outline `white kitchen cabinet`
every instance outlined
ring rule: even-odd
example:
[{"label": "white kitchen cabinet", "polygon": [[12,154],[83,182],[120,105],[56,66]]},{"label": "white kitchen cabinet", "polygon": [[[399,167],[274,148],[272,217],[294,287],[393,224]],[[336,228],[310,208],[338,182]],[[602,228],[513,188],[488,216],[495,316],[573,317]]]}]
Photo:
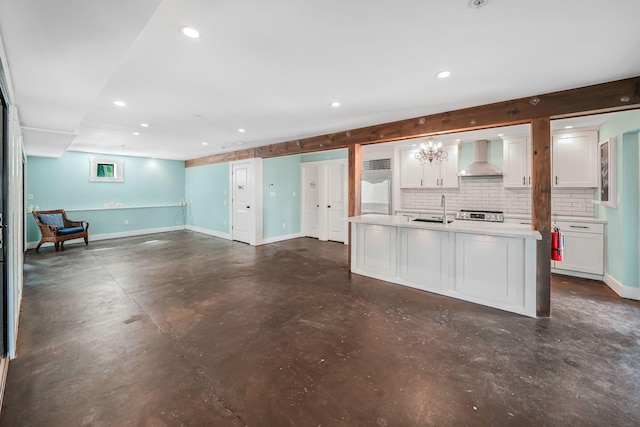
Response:
[{"label": "white kitchen cabinet", "polygon": [[416,149],[409,149],[400,151],[400,184],[401,188],[423,188],[423,167],[415,157]]},{"label": "white kitchen cabinet", "polygon": [[448,152],[448,157],[441,161],[434,160],[433,162],[422,165],[419,160],[415,158],[415,154],[419,149],[409,149],[400,151],[400,188],[454,188],[459,186],[458,145],[444,146],[442,150]]},{"label": "white kitchen cabinet", "polygon": [[[551,261],[551,270],[555,273],[601,280],[604,273],[604,224],[599,221],[573,221],[564,219],[552,221],[559,227],[565,237],[565,243],[562,262],[556,261]],[[527,218],[505,218],[505,223],[518,224],[531,224],[531,220]]]},{"label": "white kitchen cabinet", "polygon": [[565,243],[562,262],[556,261],[553,266],[553,271],[561,274],[584,273],[600,276],[604,275],[604,224],[598,223],[589,223],[565,221],[555,221],[556,224],[564,234],[565,238]]},{"label": "white kitchen cabinet", "polygon": [[[552,187],[581,188],[597,188],[598,164],[598,130],[582,130],[580,131],[566,131],[554,132],[552,136]],[[531,139],[525,135],[520,137],[503,137],[503,185],[507,188],[529,188],[532,182],[531,162]]]},{"label": "white kitchen cabinet", "polygon": [[554,187],[570,187],[574,188],[579,187],[596,188],[598,184],[598,130],[572,131],[556,132],[552,134],[552,183]]},{"label": "white kitchen cabinet", "polygon": [[409,228],[399,228],[400,259],[399,272],[400,278],[411,283],[416,287],[427,290],[432,288],[445,289],[449,288],[449,262],[450,258],[449,249],[449,232]]},{"label": "white kitchen cabinet", "polygon": [[531,186],[531,147],[529,137],[509,137],[503,139],[503,186],[509,188],[523,188]]}]

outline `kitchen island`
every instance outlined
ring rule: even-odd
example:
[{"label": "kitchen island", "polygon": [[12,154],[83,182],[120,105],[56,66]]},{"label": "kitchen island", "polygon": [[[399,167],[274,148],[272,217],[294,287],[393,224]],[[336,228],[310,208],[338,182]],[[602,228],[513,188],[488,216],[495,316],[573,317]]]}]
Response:
[{"label": "kitchen island", "polygon": [[532,230],[529,225],[464,221],[458,220],[448,224],[412,221],[404,216],[376,215],[365,215],[347,218],[352,227],[351,256],[352,262],[351,271],[355,273],[532,317],[536,317],[536,240],[541,239],[540,233]]}]

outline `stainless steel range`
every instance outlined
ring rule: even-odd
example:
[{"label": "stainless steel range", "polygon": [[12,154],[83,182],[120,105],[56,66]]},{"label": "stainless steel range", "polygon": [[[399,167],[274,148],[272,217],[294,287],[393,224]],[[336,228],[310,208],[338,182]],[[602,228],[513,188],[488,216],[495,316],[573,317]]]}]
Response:
[{"label": "stainless steel range", "polygon": [[494,211],[472,210],[460,210],[457,215],[456,219],[461,220],[483,221],[488,222],[504,222],[504,217],[502,211]]}]

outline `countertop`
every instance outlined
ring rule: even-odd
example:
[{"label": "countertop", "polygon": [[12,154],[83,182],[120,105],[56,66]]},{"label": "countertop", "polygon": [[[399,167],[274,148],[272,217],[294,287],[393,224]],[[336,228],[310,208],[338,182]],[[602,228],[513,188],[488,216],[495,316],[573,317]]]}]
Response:
[{"label": "countertop", "polygon": [[455,220],[449,224],[417,222],[409,221],[407,217],[400,215],[393,216],[389,215],[365,215],[346,218],[347,221],[355,223],[371,224],[409,228],[424,229],[453,232],[461,233],[478,234],[505,237],[512,237],[541,240],[540,232],[532,230],[529,225],[501,223]]},{"label": "countertop", "polygon": [[[601,218],[584,216],[578,216],[556,215],[552,214],[552,221],[564,221],[581,222],[596,223],[607,224],[606,220]],[[418,214],[430,214],[441,215],[443,210],[429,210],[407,209],[399,209],[395,211],[397,213],[401,212],[409,214],[413,213]],[[503,216],[506,219],[512,219],[531,220],[531,214],[504,213]]]}]

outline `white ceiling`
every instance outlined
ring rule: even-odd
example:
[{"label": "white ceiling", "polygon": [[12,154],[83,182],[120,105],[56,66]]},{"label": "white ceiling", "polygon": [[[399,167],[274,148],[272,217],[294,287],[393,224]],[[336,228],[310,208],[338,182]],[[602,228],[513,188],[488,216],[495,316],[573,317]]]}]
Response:
[{"label": "white ceiling", "polygon": [[[0,0],[0,34],[5,48],[24,133],[26,149],[29,155],[60,156],[64,149],[174,159],[187,159],[505,100],[626,78],[640,75],[640,0],[585,1],[581,0],[490,0],[481,9],[468,8],[468,0],[348,0],[242,0],[106,0]],[[197,28],[202,37],[189,40],[178,31],[183,24]],[[453,74],[447,79],[436,79],[435,74],[446,69]],[[113,105],[115,99],[126,101],[126,108]],[[340,101],[342,107],[330,108],[331,101]]]}]

